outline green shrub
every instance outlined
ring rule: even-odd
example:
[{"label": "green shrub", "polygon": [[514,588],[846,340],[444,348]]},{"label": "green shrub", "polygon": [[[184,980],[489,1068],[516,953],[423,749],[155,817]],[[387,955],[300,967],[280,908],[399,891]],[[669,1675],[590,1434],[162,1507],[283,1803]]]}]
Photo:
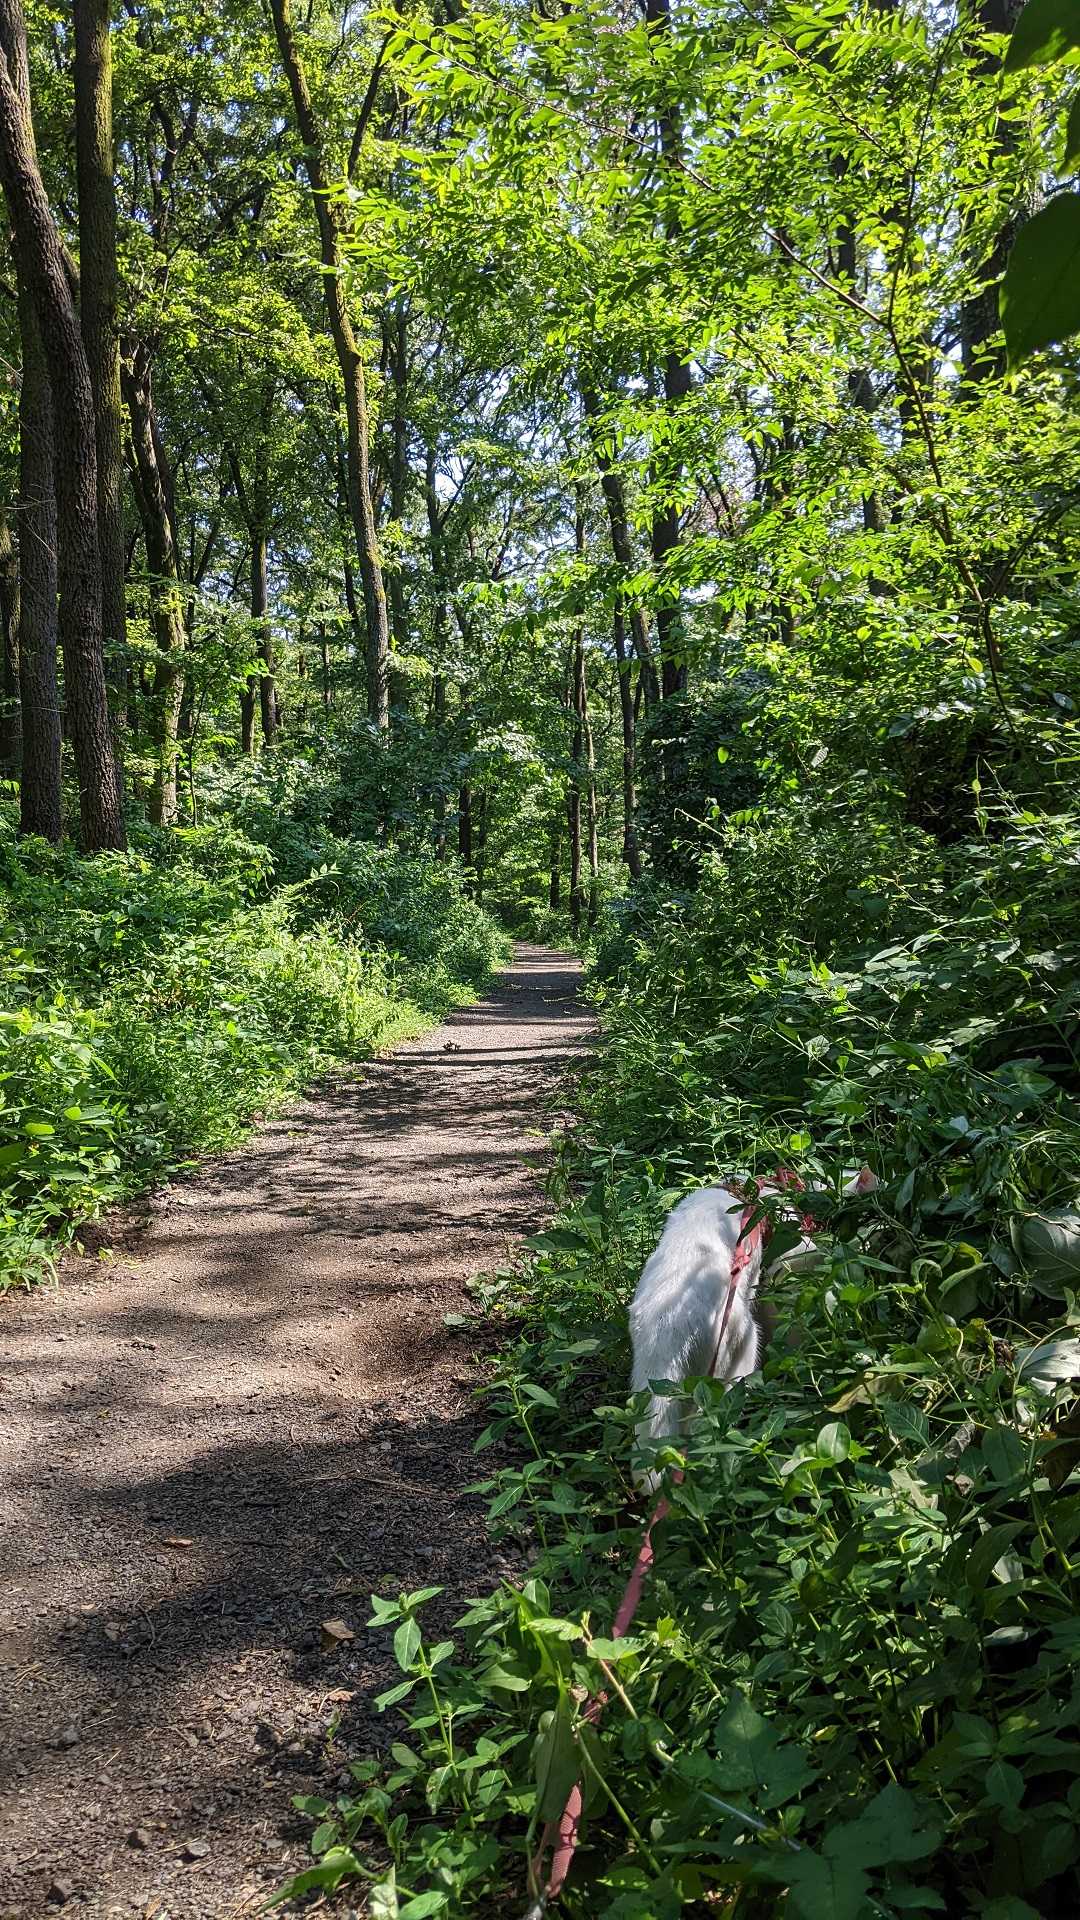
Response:
[{"label": "green shrub", "polygon": [[132,853],[86,860],[38,841],[0,843],[4,994],[0,1041],[0,1286],[51,1272],[50,1240],[198,1153],[221,1150],[236,1141],[253,1120],[334,1062],[362,1059],[423,1026],[475,990],[505,953],[505,939],[484,912],[464,896],[456,868],[322,837],[319,866],[281,885],[271,850],[224,821],[216,826],[167,835],[144,831]]},{"label": "green shrub", "polygon": [[[659,1920],[737,1898],[749,1915],[858,1920],[937,1912],[1012,1920],[1074,1910],[1080,1897],[1080,1800],[1075,1767],[1080,1469],[1073,1408],[1080,1371],[1080,1296],[1025,1265],[1027,1218],[1080,1199],[1078,816],[1012,805],[989,818],[976,795],[979,838],[955,845],[828,807],[798,817],[777,808],[721,830],[691,892],[650,884],[605,923],[595,989],[606,1029],[602,1057],[582,1089],[583,1125],[554,1182],[564,1211],[534,1243],[530,1271],[492,1289],[526,1325],[501,1361],[489,1404],[489,1526],[530,1552],[530,1579],[475,1602],[444,1641],[424,1633],[429,1591],[374,1600],[373,1628],[392,1631],[401,1680],[379,1703],[406,1723],[388,1750],[356,1765],[357,1792],[319,1810],[312,1887],[359,1871],[396,1884],[448,1920],[526,1896],[528,1863],[579,1772],[586,1788],[582,1843],[561,1906],[593,1920]],[[823,1267],[777,1289],[781,1323],[760,1381],[728,1391],[702,1381],[668,1520],[657,1531],[657,1563],[628,1638],[607,1637],[643,1522],[632,1510],[625,1304],[667,1209],[689,1185],[783,1161],[835,1195],[843,1167],[868,1158],[884,1182],[868,1201],[821,1204]],[[583,1722],[585,1699],[607,1694],[602,1723]]]}]

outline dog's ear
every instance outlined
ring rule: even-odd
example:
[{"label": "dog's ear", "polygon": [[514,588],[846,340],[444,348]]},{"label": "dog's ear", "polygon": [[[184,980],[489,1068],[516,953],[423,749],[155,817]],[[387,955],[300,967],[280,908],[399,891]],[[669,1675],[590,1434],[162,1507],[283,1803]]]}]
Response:
[{"label": "dog's ear", "polygon": [[867,1194],[877,1189],[880,1184],[879,1179],[865,1163],[857,1175],[854,1185],[854,1191],[858,1194]]}]

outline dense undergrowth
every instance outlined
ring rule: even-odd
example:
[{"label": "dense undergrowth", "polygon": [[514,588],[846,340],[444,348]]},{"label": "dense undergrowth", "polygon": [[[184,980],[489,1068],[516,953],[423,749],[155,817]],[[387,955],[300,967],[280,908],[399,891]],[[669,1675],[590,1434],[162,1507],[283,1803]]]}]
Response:
[{"label": "dense undergrowth", "polygon": [[[375,1600],[374,1627],[391,1628],[402,1679],[380,1703],[405,1725],[335,1807],[315,1802],[317,1863],[293,1890],[369,1875],[372,1914],[460,1916],[528,1905],[529,1861],[579,1773],[586,1793],[581,1847],[561,1904],[569,1914],[650,1920],[692,1911],[837,1920],[936,1912],[1014,1920],[1075,1910],[1080,1890],[1078,1427],[1071,1409],[1080,1356],[1077,1240],[1054,1217],[1079,1196],[1080,828],[1060,743],[1033,758],[1028,784],[987,803],[977,774],[959,797],[960,830],[939,836],[904,821],[893,785],[855,774],[718,821],[684,893],[654,880],[604,919],[591,975],[605,1030],[600,1062],[580,1090],[581,1124],[555,1175],[561,1213],[534,1245],[528,1275],[504,1275],[493,1294],[522,1323],[493,1384],[479,1465],[493,1529],[530,1543],[533,1578],[476,1601],[447,1642],[424,1636],[425,1592]],[[759,1380],[729,1392],[700,1382],[684,1477],[657,1537],[657,1563],[629,1639],[607,1637],[644,1518],[632,1488],[624,1306],[667,1208],[690,1185],[781,1161],[821,1191],[822,1267],[776,1288],[780,1325]],[[867,1159],[884,1183],[867,1201],[838,1201],[841,1169]],[[598,1688],[608,1695],[601,1724],[584,1725],[583,1702]]]},{"label": "dense undergrowth", "polygon": [[298,821],[276,772],[243,781],[240,798],[205,827],[159,834],[143,829],[132,852],[88,860],[4,829],[0,847],[0,949],[4,1010],[0,1026],[0,1287],[50,1275],[57,1246],[78,1224],[196,1155],[232,1145],[251,1121],[333,1063],[359,1060],[422,1028],[479,987],[505,952],[505,940],[491,919],[465,895],[457,868],[338,835],[316,819]]}]

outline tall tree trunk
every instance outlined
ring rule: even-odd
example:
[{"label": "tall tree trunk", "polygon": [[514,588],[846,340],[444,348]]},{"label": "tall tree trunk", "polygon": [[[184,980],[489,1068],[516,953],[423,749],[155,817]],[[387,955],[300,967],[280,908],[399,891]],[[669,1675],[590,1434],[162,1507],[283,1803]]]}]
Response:
[{"label": "tall tree trunk", "polygon": [[[634,565],[635,559],[622,480],[604,446],[599,429],[601,409],[597,392],[590,382],[582,379],[578,386],[601,481],[601,486],[607,510],[612,550],[617,564],[629,572]],[[639,607],[631,606],[624,610],[629,621],[634,650],[641,667],[643,692],[647,707],[654,706],[659,696],[659,686],[654,655],[643,610]]]},{"label": "tall tree trunk", "polygon": [[458,822],[458,850],[461,861],[467,869],[471,869],[473,864],[473,837],[472,792],[470,780],[467,778],[462,781],[459,791]]},{"label": "tall tree trunk", "polygon": [[392,314],[388,316],[387,334],[389,351],[389,368],[393,390],[391,430],[389,509],[390,520],[398,535],[388,576],[391,622],[394,650],[401,658],[408,652],[408,618],[402,562],[401,541],[406,513],[408,484],[408,440],[407,385],[408,381],[407,322],[403,298],[399,295]]},{"label": "tall tree trunk", "polygon": [[260,716],[263,739],[267,746],[273,746],[277,731],[277,711],[275,695],[274,666],[268,611],[268,545],[265,525],[258,524],[253,530],[251,561],[251,615],[257,627],[259,651],[264,670],[258,677]]},{"label": "tall tree trunk", "polygon": [[82,844],[87,851],[124,847],[125,836],[120,785],[111,732],[103,664],[101,567],[97,522],[97,454],[92,384],[63,253],[38,167],[30,118],[25,29],[20,0],[0,0],[0,173],[12,226],[17,272],[30,295],[48,367],[55,430],[59,625],[65,672],[65,697],[78,777]]},{"label": "tall tree trunk", "polygon": [[48,374],[30,297],[20,283],[19,314],[23,361],[19,409],[20,468],[19,479],[19,665],[23,742],[20,799],[20,831],[25,834],[38,834],[56,844],[62,835],[61,724],[57,671],[57,582],[53,420]]},{"label": "tall tree trunk", "polygon": [[338,216],[330,195],[321,133],[294,35],[290,0],[270,0],[282,64],[290,87],[319,232],[323,285],[329,325],[344,384],[347,427],[348,504],[354,531],[364,596],[367,631],[367,712],[381,730],[389,726],[389,635],[386,595],[378,546],[369,471],[370,424],[364,370],[347,303],[339,243]]},{"label": "tall tree trunk", "polygon": [[153,682],[149,700],[148,729],[156,754],[150,798],[150,816],[156,825],[173,825],[177,816],[177,771],[179,718],[184,689],[185,627],[181,579],[171,502],[173,489],[167,454],[155,421],[149,352],[140,344],[125,355],[121,377],[130,425],[129,449],[133,490],[143,530],[150,581],[151,608],[156,650]]},{"label": "tall tree trunk", "polygon": [[488,793],[486,788],[481,788],[475,799],[474,813],[476,829],[474,839],[474,855],[476,878],[476,889],[475,896],[478,903],[483,903],[486,872],[488,825]]},{"label": "tall tree trunk", "polygon": [[[445,861],[447,853],[447,796],[440,777],[435,799],[435,856],[440,861]],[[437,668],[434,676],[433,697],[433,716],[440,746],[444,743],[446,724],[446,683],[444,673]],[[445,623],[445,602],[441,609]]]},{"label": "tall tree trunk", "polygon": [[632,879],[637,882],[641,876],[641,865],[637,834],[636,757],[636,727],[631,680],[631,663],[627,654],[624,619],[617,609],[614,615],[613,629],[623,741],[622,759],[623,809],[624,824],[623,843],[623,858]]},{"label": "tall tree trunk", "polygon": [[366,661],[367,647],[366,632],[361,617],[356,588],[355,571],[348,550],[349,543],[355,544],[349,496],[347,449],[339,425],[335,420],[336,472],[338,495],[338,511],[341,529],[345,544],[342,556],[344,597],[353,633],[358,659]]},{"label": "tall tree trunk", "polygon": [[96,427],[98,532],[101,561],[103,636],[107,675],[114,690],[114,716],[122,721],[127,679],[123,478],[123,442],[118,303],[117,226],[112,117],[112,74],[109,0],[74,0],[75,56],[74,67],[80,267],[80,317],[93,394]]},{"label": "tall tree trunk", "polygon": [[254,722],[255,696],[257,687],[262,736],[267,747],[275,744],[279,718],[268,595],[268,548],[271,511],[270,490],[270,444],[277,393],[275,378],[271,374],[262,389],[253,464],[249,482],[245,478],[238,448],[231,444],[225,447],[237,500],[247,528],[250,542],[250,610],[263,669],[258,676],[250,676],[241,701],[243,751],[249,755],[255,752]]},{"label": "tall tree trunk", "polygon": [[[441,745],[445,738],[446,704],[446,683],[444,670],[449,628],[448,598],[450,589],[443,521],[440,513],[436,483],[436,455],[434,447],[429,445],[426,451],[425,470],[425,501],[428,524],[431,583],[434,603],[432,653],[435,668],[433,714]],[[446,853],[446,796],[440,785],[436,800],[435,841],[436,858],[443,860]]]},{"label": "tall tree trunk", "polygon": [[589,876],[588,901],[588,923],[590,927],[596,924],[599,911],[599,860],[596,761],[594,737],[589,708],[585,657],[583,652],[580,686],[582,729],[585,753],[586,842]]},{"label": "tall tree trunk", "polygon": [[258,690],[257,677],[251,674],[248,678],[240,695],[241,729],[241,752],[248,757],[254,757],[256,750],[256,737],[255,720]]},{"label": "tall tree trunk", "polygon": [[553,912],[558,912],[561,904],[561,828],[558,816],[552,820],[550,841],[549,864],[549,909]]},{"label": "tall tree trunk", "polygon": [[322,683],[322,695],[324,714],[329,719],[331,704],[331,692],[330,659],[327,633],[325,624],[321,624],[319,631],[320,656]]},{"label": "tall tree trunk", "polygon": [[579,675],[583,670],[582,658],[584,641],[583,629],[579,627],[574,634],[567,678],[566,704],[573,715],[569,777],[567,792],[567,818],[570,860],[569,883],[569,909],[572,923],[576,930],[580,925],[583,905],[581,852],[582,848],[581,830],[582,810],[581,777],[583,745],[582,720],[578,693]]},{"label": "tall tree trunk", "polygon": [[[665,699],[685,692],[688,680],[683,619],[679,602],[658,605],[656,617],[662,695]],[[678,506],[673,502],[658,508],[653,517],[651,547],[657,573],[662,573],[671,554],[677,550],[681,537]],[[676,352],[665,353],[662,366],[664,399],[669,411],[678,407],[692,391],[691,369]],[[664,176],[682,165],[682,131],[670,111],[661,111],[657,120]],[[660,39],[666,39],[671,33],[670,0],[645,0],[644,10],[647,29]],[[665,224],[669,238],[674,237],[670,221]],[[672,483],[679,476],[671,474]]]},{"label": "tall tree trunk", "polygon": [[7,513],[0,513],[0,701],[0,763],[13,771],[19,767],[21,754],[21,715],[19,691],[19,592],[18,561]]},{"label": "tall tree trunk", "polygon": [[[1000,346],[991,349],[989,342],[999,330],[998,289],[1015,236],[1030,214],[1030,207],[1007,216],[996,234],[988,257],[979,265],[984,285],[961,306],[960,327],[964,377],[970,382],[979,382],[1004,372],[1004,355]],[[1024,0],[976,0],[973,10],[974,21],[982,32],[1009,36],[1024,6]],[[1016,123],[998,116],[990,149],[1000,157],[1010,155],[1016,144]],[[984,74],[997,72],[998,54],[978,55],[974,69]]]}]

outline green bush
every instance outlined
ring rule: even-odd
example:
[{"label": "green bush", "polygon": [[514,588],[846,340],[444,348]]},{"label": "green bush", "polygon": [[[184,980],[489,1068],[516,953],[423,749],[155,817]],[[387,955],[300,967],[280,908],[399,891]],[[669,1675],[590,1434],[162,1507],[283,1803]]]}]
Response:
[{"label": "green bush", "polygon": [[[991,818],[976,795],[977,838],[949,845],[874,811],[769,809],[720,829],[691,892],[651,883],[606,920],[594,986],[606,1029],[601,1061],[582,1089],[583,1129],[558,1171],[563,1213],[534,1243],[531,1269],[492,1288],[526,1324],[500,1363],[487,1426],[489,1525],[529,1550],[531,1578],[474,1603],[444,1641],[424,1633],[430,1591],[374,1599],[373,1628],[391,1631],[402,1678],[379,1702],[406,1722],[388,1751],[357,1764],[357,1793],[317,1810],[316,1863],[299,1885],[332,1885],[356,1870],[386,1879],[449,1920],[527,1895],[528,1863],[578,1773],[586,1788],[582,1844],[561,1906],[599,1920],[658,1920],[735,1898],[750,1916],[854,1920],[937,1912],[1015,1920],[1074,1910],[1080,1897],[1080,1796],[1074,1763],[1080,1611],[1075,1562],[1080,1496],[1074,1405],[1080,1370],[1080,1295],[1032,1267],[1025,1219],[1080,1200],[1078,891],[1080,815],[1001,803]],[[778,1289],[779,1328],[760,1381],[728,1391],[702,1381],[667,1521],[657,1530],[657,1563],[628,1638],[612,1642],[609,1626],[641,1534],[632,1506],[625,1305],[666,1211],[688,1186],[784,1161],[821,1189],[822,1268]],[[867,1158],[884,1182],[869,1200],[837,1203],[842,1168]],[[583,1701],[600,1690],[608,1699],[600,1725],[583,1721]]]},{"label": "green bush", "polygon": [[456,869],[322,837],[319,865],[280,885],[272,850],[226,820],[212,828],[142,835],[136,850],[86,861],[37,841],[1,842],[3,1005],[0,1036],[0,1286],[51,1272],[51,1243],[77,1223],[201,1152],[218,1151],[236,1141],[250,1123],[332,1063],[366,1058],[470,996],[505,953],[505,941],[493,922],[463,893]]}]

